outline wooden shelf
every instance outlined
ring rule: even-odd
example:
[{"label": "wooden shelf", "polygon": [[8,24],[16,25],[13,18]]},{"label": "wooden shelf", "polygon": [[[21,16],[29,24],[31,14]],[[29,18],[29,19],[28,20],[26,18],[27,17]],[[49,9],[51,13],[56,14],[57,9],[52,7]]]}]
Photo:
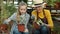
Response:
[{"label": "wooden shelf", "polygon": [[60,14],[50,14],[53,15],[60,16]]}]

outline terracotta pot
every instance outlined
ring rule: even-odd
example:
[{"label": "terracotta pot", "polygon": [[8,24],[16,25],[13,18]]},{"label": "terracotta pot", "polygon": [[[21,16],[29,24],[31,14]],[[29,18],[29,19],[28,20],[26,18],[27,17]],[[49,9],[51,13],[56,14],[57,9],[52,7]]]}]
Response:
[{"label": "terracotta pot", "polygon": [[58,31],[54,30],[56,31],[51,31],[51,34],[59,34],[59,31]]},{"label": "terracotta pot", "polygon": [[24,32],[25,28],[25,25],[23,24],[18,24],[18,31],[23,32]]},{"label": "terracotta pot", "polygon": [[60,2],[56,2],[54,7],[59,9],[60,7]]}]

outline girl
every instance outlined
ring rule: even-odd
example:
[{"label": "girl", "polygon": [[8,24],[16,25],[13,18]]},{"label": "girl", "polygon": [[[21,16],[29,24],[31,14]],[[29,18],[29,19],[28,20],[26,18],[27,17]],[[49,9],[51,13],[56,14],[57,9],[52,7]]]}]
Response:
[{"label": "girl", "polygon": [[4,23],[9,24],[8,21],[9,23],[12,19],[14,23],[13,23],[10,34],[22,34],[22,32],[18,31],[18,27],[17,24],[24,24],[25,29],[23,33],[24,34],[29,34],[27,26],[27,24],[29,20],[30,15],[26,13],[28,12],[26,12],[27,10],[27,4],[26,3],[22,1],[21,3],[20,1],[18,8],[18,12],[15,13],[10,17],[6,20],[5,19]]}]

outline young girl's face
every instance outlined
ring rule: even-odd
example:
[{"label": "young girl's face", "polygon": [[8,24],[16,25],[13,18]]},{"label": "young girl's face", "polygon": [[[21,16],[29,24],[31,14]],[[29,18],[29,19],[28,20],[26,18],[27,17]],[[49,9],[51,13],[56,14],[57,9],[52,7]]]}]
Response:
[{"label": "young girl's face", "polygon": [[27,6],[20,6],[20,9],[19,10],[21,14],[25,14],[27,10]]}]

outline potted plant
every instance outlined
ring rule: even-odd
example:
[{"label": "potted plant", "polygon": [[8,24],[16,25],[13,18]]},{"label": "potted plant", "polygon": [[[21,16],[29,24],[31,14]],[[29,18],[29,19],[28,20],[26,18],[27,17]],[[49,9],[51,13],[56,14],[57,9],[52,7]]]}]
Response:
[{"label": "potted plant", "polygon": [[55,3],[55,8],[58,8],[59,10],[60,6],[60,0],[56,0]]}]

